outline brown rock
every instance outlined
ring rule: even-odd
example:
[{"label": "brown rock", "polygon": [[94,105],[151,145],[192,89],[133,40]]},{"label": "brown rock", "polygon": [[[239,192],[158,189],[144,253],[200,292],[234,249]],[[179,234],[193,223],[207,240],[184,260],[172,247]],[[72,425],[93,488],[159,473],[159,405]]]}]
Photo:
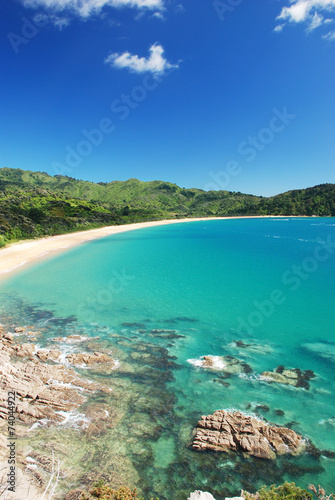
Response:
[{"label": "brown rock", "polygon": [[30,337],[35,337],[41,334],[39,333],[41,332],[31,331],[26,331],[28,332],[23,332]]},{"label": "brown rock", "polygon": [[38,352],[37,350],[36,356],[43,362],[44,362],[50,359],[54,361],[57,361],[59,358],[61,353],[57,350],[49,350],[51,351],[45,350],[39,350]]},{"label": "brown rock", "polygon": [[219,356],[207,355],[202,357],[198,360],[188,360],[193,364],[199,367],[216,371],[220,371],[232,374],[247,373],[252,373],[252,368],[248,364],[232,356],[228,355],[224,356]]},{"label": "brown rock", "polygon": [[14,333],[21,333],[25,331],[25,328],[23,327],[16,327],[14,331],[16,332]]},{"label": "brown rock", "polygon": [[[8,415],[7,402],[7,391],[15,391],[16,395],[17,416],[19,420],[31,424],[46,418],[49,426],[56,422],[62,422],[65,417],[61,412],[66,412],[75,410],[87,400],[82,390],[109,392],[109,388],[99,384],[80,378],[76,372],[61,365],[49,364],[44,364],[33,355],[34,349],[34,344],[10,345],[0,338],[0,419],[7,419]],[[55,350],[49,351],[38,351],[40,358],[55,359],[59,358],[60,352]],[[30,356],[31,360],[23,362],[11,360],[11,354],[19,356]]]},{"label": "brown rock", "polygon": [[14,338],[14,334],[9,332],[3,335],[3,339],[8,340],[10,342],[12,342]]},{"label": "brown rock", "polygon": [[310,370],[303,371],[297,368],[293,369],[286,369],[282,366],[278,366],[276,370],[272,371],[264,371],[261,375],[266,382],[273,383],[278,383],[286,385],[290,385],[296,387],[300,387],[304,388],[308,390],[310,386],[309,381],[316,375]]},{"label": "brown rock", "polygon": [[208,356],[204,356],[203,359],[202,366],[205,367],[212,368],[214,366],[214,362],[212,358],[213,357]]},{"label": "brown rock", "polygon": [[70,364],[77,365],[93,365],[99,363],[105,363],[103,364],[112,363],[116,364],[113,359],[107,355],[99,352],[92,353],[72,353],[65,357]]},{"label": "brown rock", "polygon": [[245,415],[239,412],[230,412],[223,410],[218,410],[212,415],[206,416],[202,416],[196,428],[192,443],[192,448],[199,451],[208,450],[228,452],[230,450],[242,452],[255,457],[267,459],[275,459],[277,455],[287,454],[298,455],[304,448],[304,441],[302,437],[294,432],[293,430],[268,424],[253,417]]},{"label": "brown rock", "polygon": [[33,344],[25,343],[23,344],[19,344],[15,346],[15,353],[17,356],[24,357],[29,357],[33,356],[35,349],[34,345]]}]

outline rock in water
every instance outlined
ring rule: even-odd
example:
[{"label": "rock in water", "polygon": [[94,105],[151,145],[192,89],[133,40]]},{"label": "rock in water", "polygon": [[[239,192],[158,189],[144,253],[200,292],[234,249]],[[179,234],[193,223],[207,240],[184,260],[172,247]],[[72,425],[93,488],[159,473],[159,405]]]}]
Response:
[{"label": "rock in water", "polygon": [[221,371],[232,374],[248,373],[252,373],[252,368],[246,363],[230,355],[222,356],[205,355],[198,359],[188,359],[187,361],[194,366],[215,371]]},{"label": "rock in water", "polygon": [[273,382],[286,385],[290,385],[296,387],[301,387],[305,389],[309,390],[310,386],[309,381],[314,378],[315,378],[315,374],[310,370],[303,371],[297,368],[293,369],[287,369],[283,366],[279,366],[275,371],[266,371],[261,374],[262,380],[272,383]]},{"label": "rock in water", "polygon": [[112,363],[115,365],[115,361],[112,358],[105,354],[97,352],[92,353],[72,353],[66,356],[67,361],[71,364],[76,365],[93,365],[99,363],[105,363],[103,364]]},{"label": "rock in water", "polygon": [[242,452],[255,457],[267,459],[274,459],[279,455],[288,454],[297,455],[305,449],[305,443],[302,437],[296,433],[291,429],[268,424],[253,417],[245,415],[240,412],[230,412],[223,410],[218,410],[212,415],[206,416],[202,416],[195,430],[195,434],[191,445],[194,450],[201,451],[209,450],[227,452],[231,451]]}]

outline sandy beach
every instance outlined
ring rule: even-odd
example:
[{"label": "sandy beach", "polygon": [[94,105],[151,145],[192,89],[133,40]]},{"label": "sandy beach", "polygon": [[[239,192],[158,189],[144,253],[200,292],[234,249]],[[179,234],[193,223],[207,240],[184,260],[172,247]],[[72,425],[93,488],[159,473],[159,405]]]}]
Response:
[{"label": "sandy beach", "polygon": [[175,219],[130,224],[115,226],[110,226],[67,234],[41,238],[33,240],[25,240],[12,244],[5,248],[0,250],[0,280],[19,270],[33,263],[36,263],[57,253],[86,242],[107,236],[133,230],[163,225],[188,222],[231,219],[242,218],[259,218],[259,216],[250,216],[248,217],[223,217]]}]

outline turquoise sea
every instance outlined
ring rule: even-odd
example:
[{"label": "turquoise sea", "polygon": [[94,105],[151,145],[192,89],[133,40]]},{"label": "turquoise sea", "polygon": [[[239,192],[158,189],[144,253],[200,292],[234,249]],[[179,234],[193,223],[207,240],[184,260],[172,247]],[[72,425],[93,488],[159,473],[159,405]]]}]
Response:
[{"label": "turquoise sea", "polygon": [[[87,437],[85,430],[66,424],[59,429],[40,427],[31,432],[22,445],[43,448],[43,443],[50,442],[65,464],[72,463],[77,472],[64,482],[68,488],[100,475],[115,484],[127,483],[136,486],[147,499],[156,494],[162,500],[184,500],[195,488],[211,492],[217,500],[239,493],[241,488],[253,491],[261,485],[293,481],[306,488],[310,483],[319,484],[330,491],[335,489],[335,379],[335,218],[284,218],[246,219],[181,223],[131,231],[87,243],[29,268],[0,283],[1,322],[32,325],[44,331],[40,345],[50,345],[50,338],[77,333],[90,337],[100,337],[93,342],[110,350],[120,361],[120,367],[111,374],[102,374],[94,370],[81,370],[85,375],[109,383],[112,393],[87,402],[110,409],[111,425],[100,434]],[[235,409],[254,414],[272,423],[290,427],[312,442],[315,447],[301,457],[283,457],[272,462],[230,454],[193,452],[189,447],[191,433],[199,418],[220,408]],[[268,383],[259,377],[262,372],[276,369],[279,365],[313,371],[316,377],[310,381],[310,389]],[[250,366],[244,373],[228,374],[196,367],[196,361],[205,355],[234,356]]]}]

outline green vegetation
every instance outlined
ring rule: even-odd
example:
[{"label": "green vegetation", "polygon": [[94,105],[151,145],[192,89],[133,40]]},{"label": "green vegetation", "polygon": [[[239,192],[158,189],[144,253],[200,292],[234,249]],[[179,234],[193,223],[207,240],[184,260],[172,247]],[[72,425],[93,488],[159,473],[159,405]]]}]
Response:
[{"label": "green vegetation", "polygon": [[[97,499],[104,500],[143,500],[143,497],[138,497],[136,489],[132,490],[127,487],[122,487],[117,490],[113,489],[107,484],[102,481],[99,481],[93,485],[93,487],[88,493],[84,492],[82,494],[80,500],[93,500]],[[150,499],[153,500],[160,500],[158,499]]]},{"label": "green vegetation", "polygon": [[185,189],[171,183],[159,181],[144,182],[134,179],[99,184],[58,175],[52,177],[46,173],[26,171],[18,169],[1,168],[0,173],[0,248],[10,241],[65,233],[111,225],[144,221],[176,218],[245,215],[304,215],[335,216],[335,184],[326,184],[303,190],[290,191],[270,198],[259,197],[238,192],[222,191],[212,191],[208,192],[198,189]]},{"label": "green vegetation", "polygon": [[274,485],[267,487],[263,487],[253,495],[244,491],[242,496],[247,500],[313,500],[314,497],[319,500],[335,500],[335,495],[331,494],[327,495],[324,489],[320,485],[318,489],[313,485],[309,485],[308,489],[312,491],[313,494],[295,485],[295,483],[290,483],[286,482],[279,486]]},{"label": "green vegetation", "polygon": [[269,487],[263,487],[258,491],[254,495],[247,492],[243,492],[243,495],[246,500],[313,500],[313,495],[306,490],[299,487],[292,483],[285,482],[285,483],[279,486],[273,485]]},{"label": "green vegetation", "polygon": [[[308,487],[313,493],[313,494],[295,485],[295,483],[290,483],[286,482],[278,486],[274,485],[267,487],[263,487],[254,494],[244,491],[242,493],[242,497],[246,500],[313,500],[314,496],[318,500],[335,500],[335,495],[331,494],[327,495],[324,489],[320,485],[317,489],[313,484]],[[80,500],[93,500],[97,498],[101,500],[143,500],[143,498],[137,496],[136,488],[133,490],[127,487],[122,487],[117,490],[112,489],[110,486],[103,481],[99,481],[92,486],[94,487],[88,491],[90,492],[82,492],[81,495]],[[158,498],[150,500],[159,500]]]}]

